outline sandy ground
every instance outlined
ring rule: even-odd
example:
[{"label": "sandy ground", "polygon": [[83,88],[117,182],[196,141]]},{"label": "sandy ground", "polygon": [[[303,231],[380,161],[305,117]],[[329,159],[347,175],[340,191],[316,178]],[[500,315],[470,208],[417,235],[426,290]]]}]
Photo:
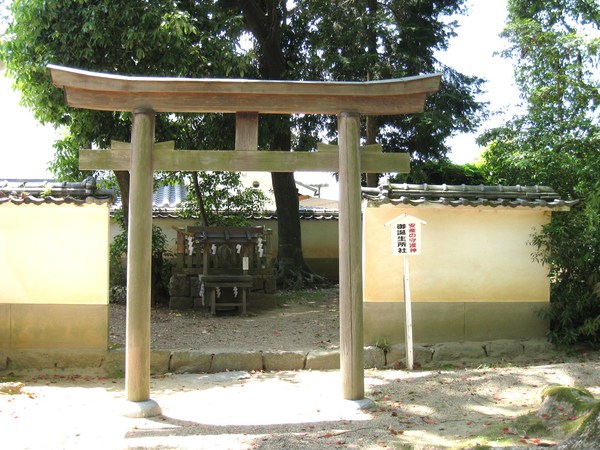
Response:
[{"label": "sandy ground", "polygon": [[314,371],[259,373],[235,372],[216,374],[165,375],[151,379],[151,397],[161,405],[163,414],[152,419],[133,419],[122,416],[126,404],[123,379],[106,379],[88,376],[38,376],[14,380],[25,383],[19,394],[0,394],[0,433],[3,448],[14,449],[260,449],[303,449],[348,448],[360,449],[435,448],[472,448],[478,445],[529,445],[552,444],[513,428],[509,421],[520,415],[536,410],[539,405],[541,388],[550,384],[585,386],[596,396],[600,395],[600,362],[596,356],[590,359],[553,365],[496,368],[484,367],[446,371],[366,370],[365,375],[366,396],[374,401],[374,407],[367,410],[357,409],[355,402],[341,400],[341,376],[339,371]]},{"label": "sandy ground", "polygon": [[[541,363],[523,367],[491,367],[475,362],[472,367],[453,370],[365,370],[365,396],[375,403],[369,410],[358,409],[355,402],[342,400],[340,371],[233,372],[214,374],[161,375],[151,379],[151,397],[162,407],[162,415],[148,419],[126,418],[123,413],[127,405],[123,379],[107,379],[84,374],[59,376],[40,373],[28,376],[0,378],[0,382],[24,383],[17,394],[0,394],[0,448],[19,449],[320,449],[476,448],[480,445],[502,446],[507,445],[534,446],[553,444],[539,436],[527,435],[510,424],[515,417],[538,410],[541,389],[550,384],[581,386],[600,396],[600,353],[588,353],[561,358],[557,364]],[[339,342],[337,290],[303,294],[292,301],[280,300],[283,306],[253,309],[247,317],[223,314],[207,318],[201,313],[159,309],[152,312],[152,347],[158,349],[305,350],[336,347]],[[115,347],[125,342],[125,311],[123,306],[111,305],[110,338]]]}]

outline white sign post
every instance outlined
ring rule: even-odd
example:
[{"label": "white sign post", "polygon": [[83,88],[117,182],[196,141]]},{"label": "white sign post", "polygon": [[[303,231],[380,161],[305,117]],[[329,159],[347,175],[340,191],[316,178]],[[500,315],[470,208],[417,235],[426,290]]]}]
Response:
[{"label": "white sign post", "polygon": [[405,311],[405,335],[406,357],[406,366],[408,370],[413,370],[413,345],[412,322],[412,310],[410,288],[410,277],[409,260],[406,256],[421,255],[421,225],[427,222],[407,214],[403,214],[386,223],[385,226],[389,226],[391,231],[391,235],[392,255],[403,257],[403,269],[404,275],[403,279]]}]

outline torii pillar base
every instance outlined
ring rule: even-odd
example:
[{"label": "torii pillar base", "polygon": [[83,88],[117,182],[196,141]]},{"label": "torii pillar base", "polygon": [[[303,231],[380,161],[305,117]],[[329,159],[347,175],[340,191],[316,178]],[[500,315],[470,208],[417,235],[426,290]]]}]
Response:
[{"label": "torii pillar base", "polygon": [[148,401],[134,402],[127,401],[123,409],[123,416],[131,418],[149,418],[158,416],[162,414],[161,408],[157,402],[153,400],[146,400]]}]

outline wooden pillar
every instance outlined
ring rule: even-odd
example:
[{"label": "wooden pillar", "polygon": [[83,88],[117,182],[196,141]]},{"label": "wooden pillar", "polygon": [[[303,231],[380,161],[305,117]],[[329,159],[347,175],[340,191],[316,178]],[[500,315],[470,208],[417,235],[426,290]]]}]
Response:
[{"label": "wooden pillar", "polygon": [[131,146],[130,191],[127,267],[126,361],[126,370],[125,379],[127,400],[134,402],[144,402],[150,399],[150,349],[151,293],[151,258],[153,179],[152,157],[154,141],[155,113],[151,110],[140,109],[133,112],[133,120]]},{"label": "wooden pillar", "polygon": [[342,390],[343,398],[349,400],[360,400],[364,398],[364,372],[362,270],[361,203],[360,132],[360,115],[356,113],[341,113],[338,117],[339,148],[339,248],[340,342],[340,366],[342,378]]}]

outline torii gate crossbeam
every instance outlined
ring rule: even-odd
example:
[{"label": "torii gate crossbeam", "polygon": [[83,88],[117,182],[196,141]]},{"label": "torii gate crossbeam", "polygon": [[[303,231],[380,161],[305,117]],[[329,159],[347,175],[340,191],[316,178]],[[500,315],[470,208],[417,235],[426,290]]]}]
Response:
[{"label": "torii gate crossbeam", "polygon": [[[127,291],[126,380],[127,399],[139,407],[132,415],[149,417],[160,413],[160,407],[150,399],[150,279],[153,170],[211,170],[288,172],[301,170],[338,171],[340,176],[339,230],[340,258],[340,361],[343,399],[360,400],[364,398],[364,378],[362,292],[362,250],[360,200],[360,175],[364,172],[408,172],[408,155],[376,153],[371,146],[360,148],[360,114],[385,115],[423,112],[426,95],[438,91],[441,75],[432,75],[372,82],[308,82],[131,77],[103,74],[49,65],[53,83],[64,90],[67,103],[76,108],[133,112],[131,145],[116,142],[110,151],[81,151],[80,166],[85,169],[129,170],[131,175]],[[339,155],[337,146],[322,146],[317,153],[257,152],[258,114],[286,114],[305,113],[338,115]],[[171,143],[154,144],[154,121],[156,112],[236,113],[236,151],[175,151]]]}]

